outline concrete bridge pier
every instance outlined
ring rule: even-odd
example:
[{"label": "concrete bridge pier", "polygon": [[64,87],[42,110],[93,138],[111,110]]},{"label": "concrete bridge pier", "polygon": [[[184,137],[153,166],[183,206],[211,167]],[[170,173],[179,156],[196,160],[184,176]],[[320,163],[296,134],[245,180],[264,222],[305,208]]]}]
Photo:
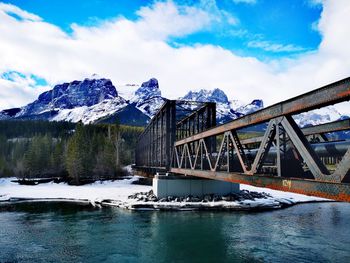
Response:
[{"label": "concrete bridge pier", "polygon": [[173,175],[162,175],[156,174],[153,180],[153,191],[155,195],[159,198],[163,198],[168,196],[181,197],[189,196],[190,195],[195,196],[202,197],[209,194],[222,195],[226,195],[232,193],[236,193],[240,191],[240,185],[236,183],[233,183],[215,180],[201,178],[197,177]]}]

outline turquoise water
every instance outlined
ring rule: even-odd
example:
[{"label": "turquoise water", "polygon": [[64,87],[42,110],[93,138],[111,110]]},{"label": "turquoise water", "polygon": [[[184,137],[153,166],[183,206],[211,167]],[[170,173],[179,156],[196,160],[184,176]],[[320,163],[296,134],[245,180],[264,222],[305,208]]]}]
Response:
[{"label": "turquoise water", "polygon": [[298,205],[285,209],[259,213],[235,212],[135,212],[112,208],[96,209],[81,205],[65,203],[25,203],[8,207],[0,206],[0,262],[350,262],[350,203],[318,203]]}]

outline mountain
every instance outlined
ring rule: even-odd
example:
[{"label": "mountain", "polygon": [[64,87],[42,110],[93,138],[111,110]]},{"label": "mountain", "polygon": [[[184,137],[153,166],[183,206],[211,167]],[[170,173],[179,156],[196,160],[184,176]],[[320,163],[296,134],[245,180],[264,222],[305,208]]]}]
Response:
[{"label": "mountain", "polygon": [[204,102],[206,101],[220,103],[224,104],[228,104],[228,98],[226,94],[221,90],[217,88],[213,90],[209,90],[201,89],[200,91],[196,92],[191,91],[185,95],[182,99],[185,100],[197,101]]},{"label": "mountain", "polygon": [[237,101],[236,99],[235,103],[231,101],[231,107],[236,111],[243,115],[249,114],[261,109],[264,108],[263,100],[255,99],[250,104],[242,105],[242,103]]},{"label": "mountain", "polygon": [[147,124],[149,122],[150,118],[141,111],[131,104],[129,104],[123,108],[115,113],[113,114],[108,115],[105,117],[100,118],[97,120],[93,122],[96,123],[116,123],[117,121],[122,124],[126,125],[137,126],[143,126]]},{"label": "mountain", "polygon": [[75,80],[73,82],[56,85],[53,89],[43,93],[33,102],[21,108],[6,110],[0,112],[0,119],[6,119],[10,118],[21,119],[46,119],[54,121],[58,121],[65,120],[75,122],[82,121],[85,123],[89,123],[119,110],[127,105],[127,103],[123,98],[118,96],[118,92],[109,79],[86,79],[82,81]]},{"label": "mountain", "polygon": [[89,79],[56,85],[52,90],[42,93],[35,101],[21,108],[8,109],[0,112],[0,119],[17,119],[36,120],[41,119],[53,121],[65,121],[91,123],[104,121],[111,122],[117,119],[125,124],[134,125],[145,125],[166,100],[161,95],[157,79],[153,78],[145,82],[127,99],[125,99],[119,95],[115,87],[109,79],[100,78],[102,79]]},{"label": "mountain", "polygon": [[135,105],[135,107],[145,114],[147,117],[151,118],[155,115],[158,110],[166,100],[166,99],[161,96],[161,91],[159,87],[158,80],[154,78],[151,78],[150,80],[142,83],[141,87],[136,90],[133,97],[130,99],[129,103]]},{"label": "mountain", "polygon": [[89,107],[97,104],[104,100],[118,98],[118,94],[110,79],[86,79],[82,81],[75,81],[58,85],[56,85],[53,89],[41,94],[36,101],[25,106],[15,117],[34,115],[53,110],[60,109],[73,109],[79,107],[85,106]]},{"label": "mountain", "polygon": [[294,119],[298,124],[298,125],[302,127],[307,126],[312,126],[334,121],[342,119],[343,117],[335,108],[331,106],[327,106],[327,107],[299,114],[293,117]]},{"label": "mountain", "polygon": [[189,100],[203,102],[215,102],[217,111],[217,122],[221,124],[231,120],[235,119],[252,112],[259,110],[263,108],[263,104],[262,100],[253,100],[253,102],[249,104],[245,104],[242,102],[236,100],[232,101],[229,101],[227,96],[221,89],[215,88],[217,89],[211,90],[202,89],[196,92],[191,91],[181,98],[183,100]]},{"label": "mountain", "polygon": [[[129,84],[122,86],[124,90],[132,89],[136,89],[134,93],[126,92],[118,92],[111,80],[94,76],[93,78],[88,78],[81,81],[76,80],[69,83],[65,83],[57,85],[51,90],[45,92],[40,95],[37,100],[21,108],[13,108],[0,111],[0,120],[9,119],[43,120],[58,121],[65,121],[89,123],[113,123],[118,121],[123,124],[143,126],[147,124],[166,100],[162,95],[157,78],[152,78],[140,85],[134,84]],[[191,91],[179,99],[184,100],[203,102],[215,102],[217,110],[217,123],[221,124],[264,108],[263,100],[254,99],[251,103],[247,104],[237,100],[229,100],[226,94],[221,90],[217,88],[213,90],[202,89],[198,91]],[[323,109],[307,112],[293,117],[300,126],[314,125],[339,119],[343,117],[334,107],[329,106]]]}]

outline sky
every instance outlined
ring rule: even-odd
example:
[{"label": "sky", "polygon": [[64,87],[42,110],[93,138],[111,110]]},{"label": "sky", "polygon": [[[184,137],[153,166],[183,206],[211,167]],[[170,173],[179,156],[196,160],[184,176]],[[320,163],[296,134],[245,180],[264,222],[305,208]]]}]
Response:
[{"label": "sky", "polygon": [[[139,84],[153,77],[158,79],[163,96],[173,99],[183,96],[191,90],[220,88],[232,99],[248,103],[254,99],[262,99],[267,106],[350,76],[350,6],[350,0],[196,0],[167,0],[163,1],[117,0],[9,0],[0,2],[0,109],[22,106],[36,99],[40,93],[51,88],[56,84],[90,77],[95,74],[102,77],[110,78],[118,90],[125,92],[126,84]],[[342,110],[350,109],[347,103]]]}]

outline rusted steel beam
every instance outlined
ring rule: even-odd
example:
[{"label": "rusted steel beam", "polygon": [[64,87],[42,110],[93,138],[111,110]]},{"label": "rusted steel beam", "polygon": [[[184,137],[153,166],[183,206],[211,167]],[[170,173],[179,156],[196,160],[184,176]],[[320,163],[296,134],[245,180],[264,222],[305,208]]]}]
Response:
[{"label": "rusted steel beam", "polygon": [[340,181],[339,177],[334,178],[329,175],[330,176],[324,176],[329,174],[329,172],[309,143],[295,122],[292,117],[288,116],[283,118],[281,122],[282,125],[288,135],[299,153],[302,157],[315,178],[319,180],[323,180],[328,177],[331,177],[330,180],[333,181]]},{"label": "rusted steel beam", "polygon": [[176,146],[208,137],[218,135],[230,130],[246,127],[262,123],[274,118],[286,115],[292,115],[323,107],[345,101],[350,100],[350,77],[328,85],[318,89],[293,98],[271,106],[251,114],[242,117],[225,124],[216,127],[180,140],[175,143]]},{"label": "rusted steel beam", "polygon": [[[346,130],[350,130],[350,119],[346,119],[346,120],[335,121],[333,122],[317,125],[310,127],[303,128],[301,129],[304,135],[309,136],[307,135],[322,134],[332,132],[342,131]],[[262,141],[263,136],[259,136],[261,137],[257,137],[241,140],[241,144],[245,145],[248,144],[258,143]]]},{"label": "rusted steel beam", "polygon": [[261,137],[255,137],[242,140],[241,139],[241,144],[244,145],[256,143],[260,143],[262,141],[263,137],[264,136],[259,136]]},{"label": "rusted steel beam", "polygon": [[264,187],[277,190],[296,193],[342,201],[350,202],[350,184],[344,183],[338,183],[324,182],[312,180],[295,178],[287,178],[263,175],[247,175],[240,173],[219,172],[198,170],[174,168],[171,168],[170,172],[173,173],[185,175],[194,176],[236,183],[246,184],[260,187]]}]

